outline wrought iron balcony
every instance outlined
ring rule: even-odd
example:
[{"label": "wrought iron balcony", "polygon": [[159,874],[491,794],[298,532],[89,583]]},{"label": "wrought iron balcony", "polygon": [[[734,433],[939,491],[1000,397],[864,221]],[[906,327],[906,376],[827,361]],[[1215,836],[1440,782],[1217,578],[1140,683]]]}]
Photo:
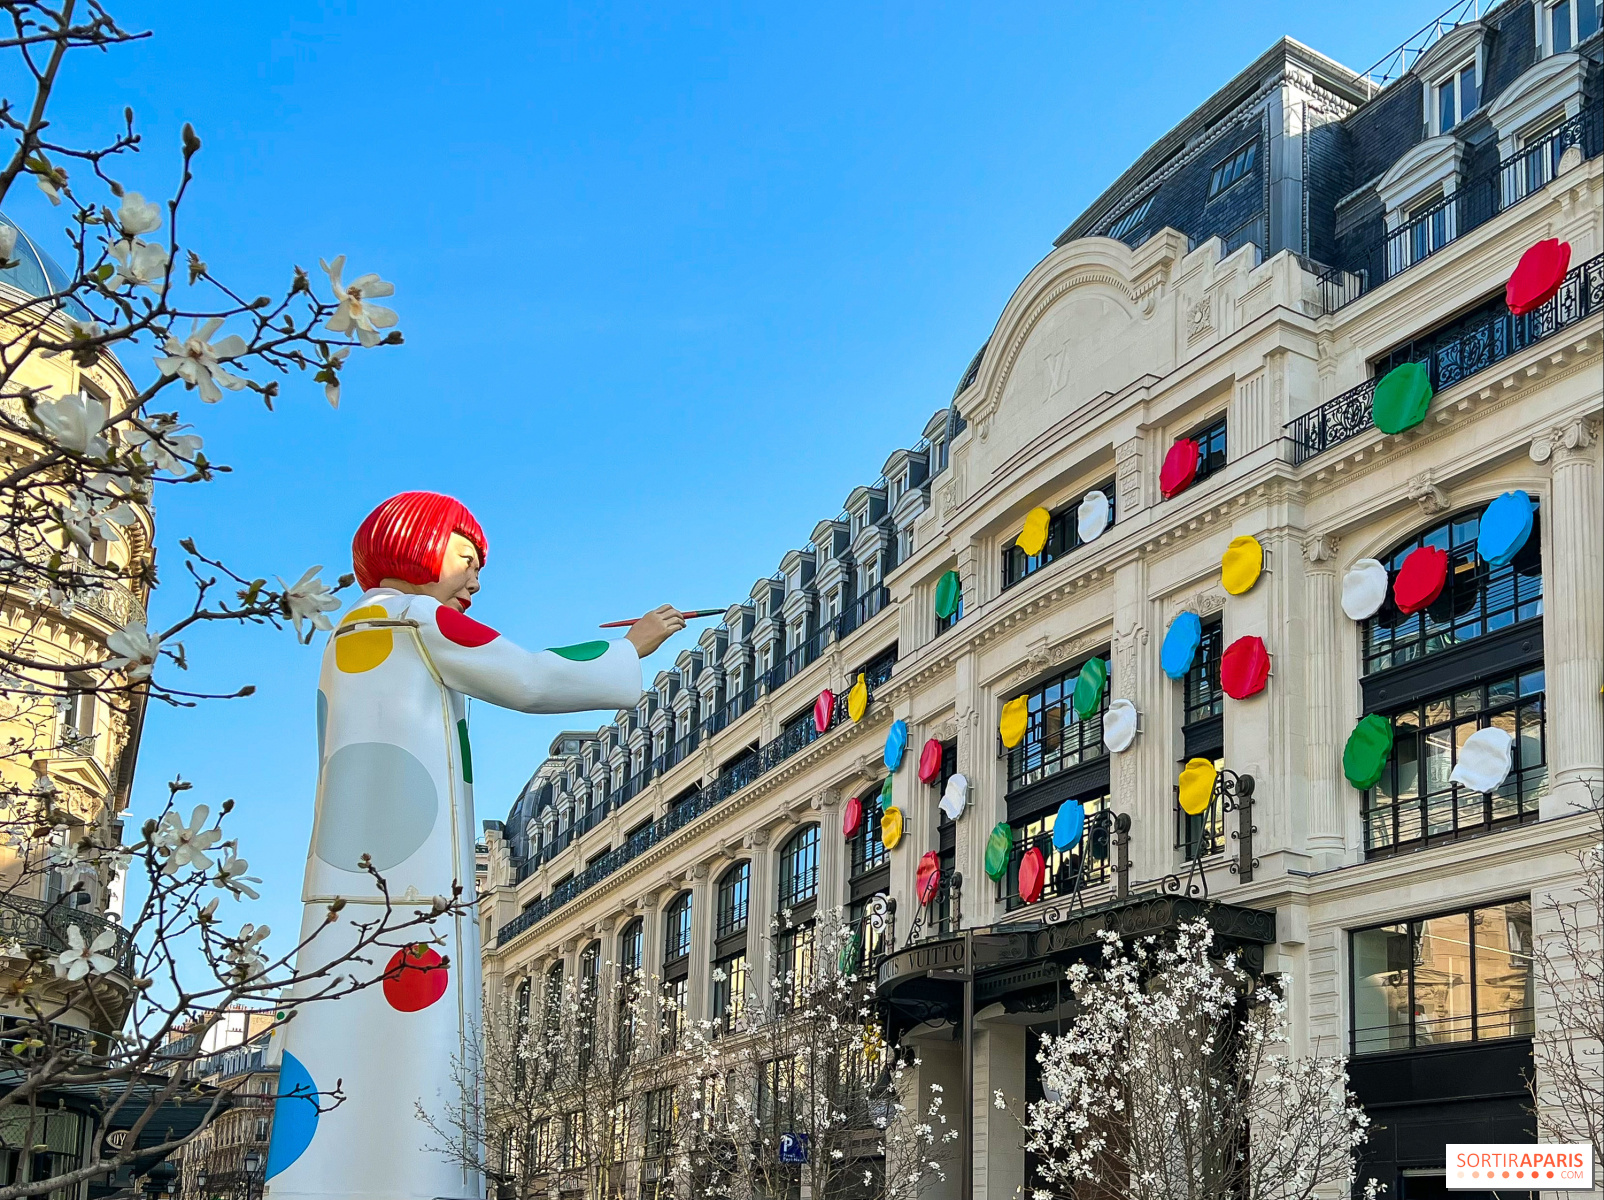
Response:
[{"label": "wrought iron balcony", "polygon": [[[1405,358],[1426,363],[1434,393],[1444,390],[1569,327],[1604,308],[1604,254],[1571,268],[1557,294],[1534,312],[1512,317],[1499,301],[1497,311],[1455,320],[1438,333],[1415,340]],[[1289,423],[1285,428],[1293,447],[1293,464],[1302,464],[1321,453],[1372,428],[1371,399],[1382,372]]]},{"label": "wrought iron balcony", "polygon": [[106,953],[116,961],[118,973],[133,975],[133,943],[129,931],[106,917],[83,908],[72,907],[62,901],[48,902],[15,895],[2,895],[0,899],[0,940],[57,954],[69,948],[68,929],[77,927],[85,945],[92,945],[96,937],[107,931],[115,934],[112,948]]},{"label": "wrought iron balcony", "polygon": [[1584,158],[1596,157],[1604,147],[1604,105],[1594,102],[1536,143],[1504,159],[1498,166],[1468,178],[1449,195],[1395,229],[1387,229],[1382,215],[1372,219],[1368,233],[1348,253],[1343,267],[1327,267],[1318,273],[1323,309],[1330,314],[1422,261],[1545,187],[1556,175],[1561,157],[1570,147],[1578,147]]}]

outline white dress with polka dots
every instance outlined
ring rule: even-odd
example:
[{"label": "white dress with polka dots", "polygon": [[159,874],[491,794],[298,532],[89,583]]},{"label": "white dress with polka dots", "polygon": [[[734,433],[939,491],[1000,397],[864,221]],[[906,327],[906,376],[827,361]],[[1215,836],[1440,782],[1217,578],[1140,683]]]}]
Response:
[{"label": "white dress with polka dots", "polygon": [[[381,919],[385,897],[362,859],[381,875],[395,913],[408,915],[460,886],[465,902],[473,899],[475,829],[465,696],[532,714],[624,708],[638,703],[642,686],[640,659],[629,642],[597,642],[531,653],[472,618],[429,598],[378,588],[366,593],[333,633],[324,655],[318,697],[319,785],[303,893],[304,911],[298,973],[313,973],[349,952],[356,924]],[[297,1009],[279,1033],[280,1088],[266,1170],[272,1197],[478,1200],[485,1194],[481,1176],[438,1152],[437,1139],[416,1115],[421,1104],[448,1131],[478,1107],[457,1082],[479,1020],[480,969],[478,925],[471,910],[463,916],[436,921],[434,942],[407,948],[397,936],[367,964],[346,964],[336,972],[385,981],[336,999],[320,1000]],[[342,990],[332,976],[303,983],[299,996]],[[338,917],[325,928],[330,904],[336,897],[347,902]],[[337,1083],[346,1100],[329,1108]]]}]

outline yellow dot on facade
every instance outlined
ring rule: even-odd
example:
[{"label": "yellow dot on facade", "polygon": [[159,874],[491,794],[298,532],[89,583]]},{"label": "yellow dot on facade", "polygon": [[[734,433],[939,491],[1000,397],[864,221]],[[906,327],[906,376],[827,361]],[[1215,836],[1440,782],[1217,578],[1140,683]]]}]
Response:
[{"label": "yellow dot on facade", "polygon": [[1226,591],[1233,595],[1243,594],[1251,588],[1260,576],[1263,565],[1263,550],[1261,545],[1253,536],[1243,535],[1233,539],[1222,558],[1222,581]]},{"label": "yellow dot on facade", "polygon": [[999,721],[999,733],[1005,748],[1011,749],[1019,744],[1024,738],[1028,724],[1028,697],[1021,696],[1007,702],[1002,708]]},{"label": "yellow dot on facade", "polygon": [[895,849],[902,839],[905,824],[903,814],[899,807],[892,806],[883,813],[881,819],[881,841],[887,849]]},{"label": "yellow dot on facade", "polygon": [[360,630],[346,633],[346,627],[365,620],[386,618],[388,614],[382,606],[371,605],[352,610],[341,622],[341,628],[335,634],[335,655],[337,668],[346,673],[361,673],[372,669],[385,662],[393,647],[393,632],[390,628]]},{"label": "yellow dot on facade", "polygon": [[861,672],[848,694],[848,713],[851,720],[855,723],[861,721],[867,710],[869,696],[865,674]]},{"label": "yellow dot on facade", "polygon": [[1199,758],[1189,760],[1180,775],[1178,802],[1182,810],[1189,815],[1200,815],[1208,808],[1213,796],[1218,771],[1210,760]]}]

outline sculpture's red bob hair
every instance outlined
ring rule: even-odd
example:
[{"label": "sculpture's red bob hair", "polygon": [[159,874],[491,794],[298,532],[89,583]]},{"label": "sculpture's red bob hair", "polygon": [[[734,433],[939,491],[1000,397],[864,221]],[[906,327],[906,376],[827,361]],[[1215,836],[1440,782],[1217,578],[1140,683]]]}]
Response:
[{"label": "sculpture's red bob hair", "polygon": [[352,541],[353,566],[359,585],[367,591],[388,577],[419,585],[437,582],[451,533],[456,532],[469,539],[479,551],[481,565],[487,557],[487,540],[478,522],[467,508],[454,498],[431,492],[404,492],[383,502],[364,519]]}]

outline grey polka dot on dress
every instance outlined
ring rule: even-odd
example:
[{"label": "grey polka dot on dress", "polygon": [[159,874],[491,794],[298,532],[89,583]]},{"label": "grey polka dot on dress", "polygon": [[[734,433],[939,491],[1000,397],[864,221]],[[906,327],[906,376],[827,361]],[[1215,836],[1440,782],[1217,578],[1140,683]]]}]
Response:
[{"label": "grey polka dot on dress", "polygon": [[314,853],[330,866],[356,872],[362,854],[369,855],[375,868],[382,872],[401,864],[423,845],[433,829],[439,810],[438,790],[425,766],[407,750],[389,743],[363,742],[345,745],[331,754],[325,764],[314,842]]}]

